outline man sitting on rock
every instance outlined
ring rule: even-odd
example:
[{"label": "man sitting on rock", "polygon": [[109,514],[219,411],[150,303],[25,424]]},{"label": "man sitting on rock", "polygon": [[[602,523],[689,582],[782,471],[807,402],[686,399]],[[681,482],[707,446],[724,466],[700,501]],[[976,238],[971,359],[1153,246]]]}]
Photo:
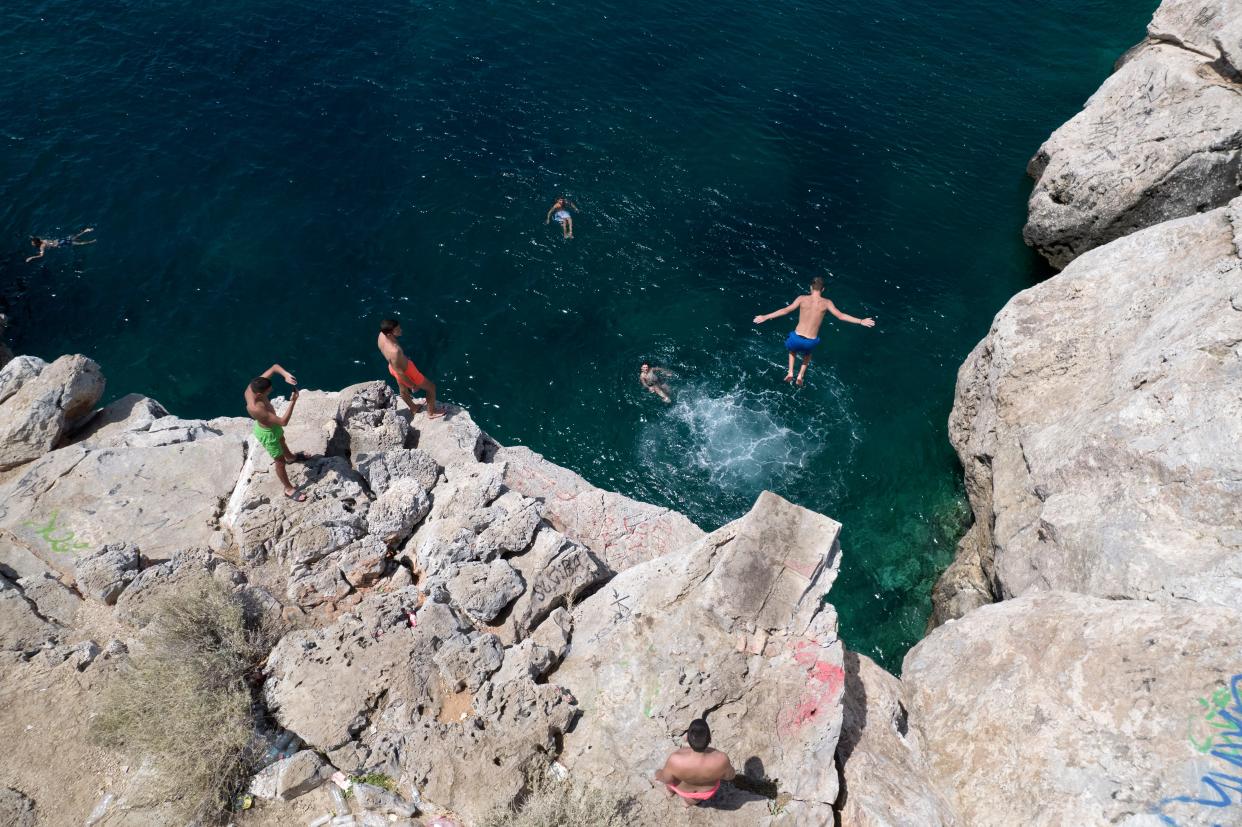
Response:
[{"label": "man sitting on rock", "polygon": [[709,747],[711,735],[707,722],[703,719],[696,719],[691,722],[687,731],[688,747],[681,748],[672,753],[663,767],[655,773],[655,781],[665,784],[670,793],[680,796],[688,806],[696,806],[700,803],[711,799],[718,791],[722,781],[734,779],[736,773],[725,753]]},{"label": "man sitting on rock", "polygon": [[258,442],[262,445],[273,459],[276,474],[284,489],[284,496],[301,503],[306,500],[305,494],[297,492],[287,476],[286,462],[306,460],[305,455],[293,455],[284,439],[283,428],[288,425],[298,397],[298,391],[295,386],[283,417],[277,415],[269,399],[272,384],[269,377],[274,373],[279,373],[291,385],[296,385],[296,379],[277,363],[250,382],[245,392],[247,414],[254,420],[253,433]]}]

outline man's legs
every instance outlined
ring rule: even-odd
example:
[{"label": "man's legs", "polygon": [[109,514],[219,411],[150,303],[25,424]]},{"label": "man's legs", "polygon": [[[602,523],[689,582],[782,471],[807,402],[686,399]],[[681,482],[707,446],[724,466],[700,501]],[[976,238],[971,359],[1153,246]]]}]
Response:
[{"label": "man's legs", "polygon": [[[804,355],[803,360],[796,383],[799,387],[803,385],[807,369],[812,360],[812,354],[809,352]],[[791,360],[791,371],[792,369],[792,358]]]},{"label": "man's legs", "polygon": [[787,374],[784,381],[789,382],[793,380],[794,376],[794,371],[795,355],[793,351],[788,351],[788,365]]},{"label": "man's legs", "polygon": [[567,217],[562,225],[563,229],[563,238],[572,238],[573,236],[572,217]]},{"label": "man's legs", "polygon": [[419,385],[420,389],[424,390],[427,396],[427,414],[429,418],[436,418],[443,416],[443,412],[437,409],[435,402],[436,396],[436,385],[431,381],[424,378],[424,381]]},{"label": "man's legs", "polygon": [[282,484],[285,496],[300,502],[306,499],[305,494],[298,493],[295,497],[296,488],[291,483],[288,476],[286,466],[286,462],[284,458],[278,458],[273,460],[275,471],[279,481]]},{"label": "man's legs", "polygon": [[415,405],[410,389],[403,384],[398,385],[401,399],[407,404],[412,414],[416,414],[418,410]]}]

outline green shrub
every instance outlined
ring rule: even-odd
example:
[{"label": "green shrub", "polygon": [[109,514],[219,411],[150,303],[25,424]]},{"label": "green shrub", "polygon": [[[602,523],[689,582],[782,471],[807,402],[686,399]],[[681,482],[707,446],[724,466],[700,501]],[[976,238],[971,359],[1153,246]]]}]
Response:
[{"label": "green shrub", "polygon": [[480,821],[478,827],[629,827],[631,821],[626,815],[633,806],[632,799],[604,789],[583,785],[570,780],[558,781],[546,775],[534,780],[530,793],[515,806],[495,810]]},{"label": "green shrub", "polygon": [[216,816],[223,811],[249,773],[261,747],[255,737],[255,708],[247,677],[265,657],[276,638],[277,629],[261,624],[248,623],[242,602],[218,581],[205,576],[179,584],[155,603],[144,649],[135,654],[103,692],[99,711],[92,723],[93,733],[101,743],[153,761],[157,778],[154,794],[174,803],[188,818]]}]

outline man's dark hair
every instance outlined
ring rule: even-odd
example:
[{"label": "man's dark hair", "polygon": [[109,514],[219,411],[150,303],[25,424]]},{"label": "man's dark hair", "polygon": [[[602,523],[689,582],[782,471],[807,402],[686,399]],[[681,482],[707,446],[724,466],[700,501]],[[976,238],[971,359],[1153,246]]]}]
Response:
[{"label": "man's dark hair", "polygon": [[691,722],[687,731],[687,739],[690,746],[695,752],[704,752],[708,747],[711,737],[710,729],[706,721],[701,719],[696,719]]},{"label": "man's dark hair", "polygon": [[380,329],[381,333],[390,333],[401,325],[398,319],[385,319],[381,321]]},{"label": "man's dark hair", "polygon": [[823,278],[819,276],[817,276],[812,279],[810,286],[811,290],[819,291],[822,292],[825,284]]},{"label": "man's dark hair", "polygon": [[35,236],[31,236],[31,240],[32,246],[39,247],[42,241],[39,237]]},{"label": "man's dark hair", "polygon": [[264,393],[271,389],[272,385],[270,379],[263,377],[257,377],[250,382],[250,389],[256,393]]}]

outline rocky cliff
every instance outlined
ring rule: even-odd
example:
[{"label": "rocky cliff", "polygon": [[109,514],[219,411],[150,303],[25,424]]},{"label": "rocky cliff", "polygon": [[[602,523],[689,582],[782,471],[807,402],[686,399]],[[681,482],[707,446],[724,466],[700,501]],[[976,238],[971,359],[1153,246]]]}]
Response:
[{"label": "rocky cliff", "polygon": [[1027,169],[1035,181],[1024,238],[1056,267],[1063,267],[1085,251],[1153,224],[1222,206],[1242,192],[1242,4],[1234,0],[1166,0],[1154,15],[1145,39],[1119,59],[1115,72],[1086,103],[1084,109],[1054,133],[1033,157]]}]

